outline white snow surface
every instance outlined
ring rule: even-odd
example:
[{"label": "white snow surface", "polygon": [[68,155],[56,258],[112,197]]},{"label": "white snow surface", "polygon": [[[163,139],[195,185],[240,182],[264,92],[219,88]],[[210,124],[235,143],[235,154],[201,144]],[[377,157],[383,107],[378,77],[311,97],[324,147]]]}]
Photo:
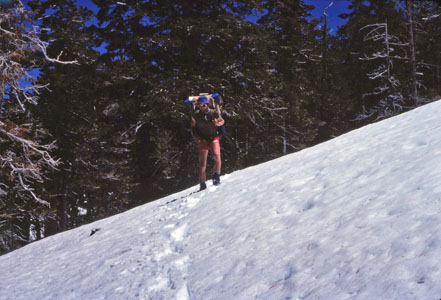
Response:
[{"label": "white snow surface", "polygon": [[217,187],[209,185],[207,190],[189,195],[197,186],[106,219],[46,238],[0,257],[0,300],[54,299],[67,300],[152,299],[156,300],[229,299],[332,299],[398,299],[437,300],[441,298],[441,100],[393,118],[367,126],[311,148],[220,177],[223,183]]}]

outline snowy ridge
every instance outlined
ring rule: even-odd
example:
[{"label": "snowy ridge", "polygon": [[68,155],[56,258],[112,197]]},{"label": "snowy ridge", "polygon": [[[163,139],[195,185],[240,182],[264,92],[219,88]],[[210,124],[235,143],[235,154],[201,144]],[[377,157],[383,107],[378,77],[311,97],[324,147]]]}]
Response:
[{"label": "snowy ridge", "polygon": [[3,272],[0,287],[0,300],[57,299],[176,299],[180,300],[213,299],[225,300],[236,299],[337,299],[394,299],[437,300],[441,298],[441,141],[441,102],[438,101],[393,118],[365,127],[303,151],[221,177],[222,183],[218,188],[210,185],[206,191],[191,194],[197,186],[107,219],[47,238],[0,257],[0,268]]}]

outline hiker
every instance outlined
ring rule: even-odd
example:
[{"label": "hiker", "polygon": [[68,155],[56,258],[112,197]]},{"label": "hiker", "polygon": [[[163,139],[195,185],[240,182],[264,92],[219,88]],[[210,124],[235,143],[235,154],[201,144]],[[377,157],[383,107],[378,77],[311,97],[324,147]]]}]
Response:
[{"label": "hiker", "polygon": [[208,151],[212,152],[214,162],[213,171],[214,169],[213,180],[213,185],[220,185],[221,159],[221,154],[219,137],[218,132],[218,128],[224,124],[222,117],[219,112],[209,107],[210,101],[206,96],[199,96],[197,102],[198,111],[191,118],[192,134],[198,146],[198,155],[200,170],[199,174],[200,184],[200,190],[206,189],[206,170]]}]

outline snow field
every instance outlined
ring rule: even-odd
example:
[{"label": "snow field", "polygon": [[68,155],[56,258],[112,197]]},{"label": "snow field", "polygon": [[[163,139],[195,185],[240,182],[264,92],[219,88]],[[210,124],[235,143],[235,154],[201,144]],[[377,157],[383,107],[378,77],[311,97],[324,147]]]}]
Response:
[{"label": "snow field", "polygon": [[[150,299],[154,300],[237,299],[324,299],[329,300],[358,299],[440,299],[441,216],[441,103],[438,101],[397,117],[367,126],[306,150],[223,176],[221,186],[215,187],[209,184],[207,190],[191,194],[197,186],[107,219],[47,238],[0,257],[0,268],[5,271],[0,282],[0,299]],[[91,235],[93,229],[100,229]]]}]

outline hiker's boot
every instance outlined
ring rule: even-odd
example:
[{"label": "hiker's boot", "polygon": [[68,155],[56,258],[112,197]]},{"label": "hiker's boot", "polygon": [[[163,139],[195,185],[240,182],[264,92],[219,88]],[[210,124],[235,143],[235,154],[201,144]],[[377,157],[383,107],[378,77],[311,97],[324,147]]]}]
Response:
[{"label": "hiker's boot", "polygon": [[205,190],[207,187],[206,183],[203,181],[201,181],[200,184],[200,191]]},{"label": "hiker's boot", "polygon": [[217,186],[218,185],[220,184],[220,173],[216,172],[214,172],[213,177],[213,184]]}]

